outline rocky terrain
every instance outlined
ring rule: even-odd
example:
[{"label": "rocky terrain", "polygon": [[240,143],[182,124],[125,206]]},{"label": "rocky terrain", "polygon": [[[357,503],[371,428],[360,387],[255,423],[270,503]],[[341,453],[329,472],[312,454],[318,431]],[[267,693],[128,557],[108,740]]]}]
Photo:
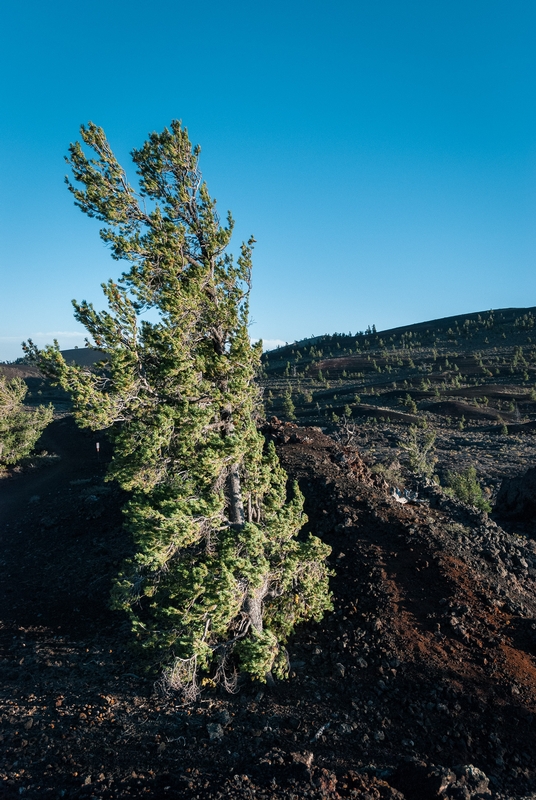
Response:
[{"label": "rocky terrain", "polygon": [[[531,475],[498,488],[505,475],[515,479],[533,465],[531,381],[512,373],[477,386],[459,378],[461,394],[417,395],[435,390],[414,388],[408,372],[402,398],[409,394],[417,409],[371,394],[373,413],[340,415],[328,406],[315,416],[307,403],[294,405],[299,424],[274,418],[264,426],[291,478],[297,480],[306,500],[307,527],[330,544],[334,609],[320,623],[301,627],[288,643],[291,677],[271,688],[245,681],[235,696],[206,689],[197,704],[186,708],[142,672],[129,647],[129,632],[121,616],[108,610],[108,588],[131,544],[121,526],[121,492],[102,481],[109,453],[103,437],[78,430],[59,396],[56,417],[37,447],[48,452],[0,481],[1,582],[0,587],[0,795],[6,797],[169,798],[363,798],[409,800],[536,797],[536,594],[536,543],[532,537]],[[473,463],[496,509],[490,516],[449,497],[436,485],[420,481],[408,471],[399,442],[412,421],[437,433],[437,472]],[[275,356],[263,378],[276,409],[301,376],[278,376]],[[476,420],[464,409],[461,429],[450,404],[448,421],[436,407],[447,401],[477,408]],[[478,408],[496,409],[497,417],[481,418],[477,406],[466,402],[472,390],[489,399]],[[36,374],[31,402],[49,391]],[[531,377],[528,350],[506,340],[506,347],[520,347]],[[317,391],[341,393],[340,385],[324,386]],[[505,410],[515,392],[517,411]],[[414,347],[411,360],[417,366],[421,351]]]},{"label": "rocky terrain", "polygon": [[330,434],[349,423],[356,425],[360,449],[371,464],[383,464],[400,483],[403,474],[395,475],[400,457],[400,443],[411,424],[425,426],[436,434],[437,473],[441,480],[447,470],[462,470],[472,464],[493,500],[503,478],[518,475],[534,464],[536,455],[536,334],[534,330],[536,308],[501,310],[448,318],[377,333],[371,330],[355,335],[336,334],[297,342],[264,354],[262,379],[267,415],[274,413],[280,418],[320,426]]}]

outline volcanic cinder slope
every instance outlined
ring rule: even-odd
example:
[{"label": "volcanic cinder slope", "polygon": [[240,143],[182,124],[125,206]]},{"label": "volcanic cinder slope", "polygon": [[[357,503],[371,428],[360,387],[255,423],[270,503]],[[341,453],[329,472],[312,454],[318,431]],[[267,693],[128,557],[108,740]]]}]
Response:
[{"label": "volcanic cinder slope", "polygon": [[[400,452],[397,439],[409,421],[371,423],[356,415],[351,437],[345,427],[321,414],[313,426],[272,419],[263,430],[275,443],[283,464],[304,493],[309,529],[330,543],[334,609],[320,623],[301,627],[289,642],[290,678],[272,689],[245,681],[234,697],[207,688],[197,704],[186,709],[144,675],[129,649],[130,635],[122,617],[107,608],[110,584],[131,545],[121,526],[122,493],[103,479],[109,453],[103,436],[78,430],[64,405],[38,446],[60,457],[45,462],[36,459],[0,482],[0,529],[3,562],[0,589],[0,704],[1,722],[0,791],[7,797],[25,797],[330,798],[521,798],[536,794],[534,711],[536,700],[536,545],[515,522],[487,516],[446,496],[438,487],[419,485],[404,467],[377,469],[379,462]],[[494,420],[469,422],[462,430],[422,407],[418,398],[416,411],[407,414],[450,436],[453,456],[478,453],[481,434],[521,452],[532,434],[505,434]],[[530,399],[531,383],[509,372],[508,384],[492,376],[499,396],[507,385]],[[419,493],[416,501],[402,504],[393,497],[394,476]],[[503,459],[508,471],[523,471],[522,454]],[[499,481],[501,464],[485,477],[492,489]],[[485,390],[466,380],[465,390],[487,391],[492,406],[491,379]],[[319,391],[341,391],[339,386],[319,384]],[[404,394],[430,389],[411,389],[409,373]],[[521,353],[530,369],[526,342]],[[416,347],[410,357],[418,365]],[[101,441],[99,461],[94,447]]]}]

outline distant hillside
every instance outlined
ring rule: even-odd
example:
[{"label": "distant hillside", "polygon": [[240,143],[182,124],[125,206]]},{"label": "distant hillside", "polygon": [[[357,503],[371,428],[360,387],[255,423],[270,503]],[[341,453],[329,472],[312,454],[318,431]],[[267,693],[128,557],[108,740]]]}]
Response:
[{"label": "distant hillside", "polygon": [[[472,399],[475,395],[475,388],[490,385],[490,392],[508,393],[507,385],[516,387],[514,394],[527,393],[536,379],[536,307],[518,309],[505,309],[454,316],[377,332],[373,329],[355,334],[338,333],[306,339],[264,354],[261,380],[265,388],[269,408],[285,416],[283,401],[290,394],[298,417],[322,417],[343,414],[361,416],[370,410],[363,407],[363,396],[383,397],[388,408],[400,406],[400,398],[411,392],[419,391],[418,400],[468,394],[457,390],[466,389]],[[442,413],[442,407],[436,403],[438,413]],[[491,384],[500,386],[492,390]],[[449,405],[448,414],[454,411]]]},{"label": "distant hillside", "polygon": [[102,351],[85,347],[83,348],[77,348],[61,351],[64,358],[67,363],[75,363],[81,366],[89,366],[108,358]]},{"label": "distant hillside", "polygon": [[[25,400],[26,404],[31,406],[52,403],[57,411],[62,412],[71,410],[71,401],[68,393],[57,387],[53,387],[49,381],[42,375],[37,367],[22,360],[18,363],[0,364],[0,373],[8,378],[19,377],[23,379],[28,387],[28,392]],[[75,348],[61,351],[63,356],[68,363],[76,363],[82,366],[90,366],[106,357],[101,351],[88,348]]]},{"label": "distant hillside", "polygon": [[493,493],[504,476],[517,475],[536,463],[536,307],[465,314],[377,332],[373,329],[353,335],[338,333],[304,340],[264,354],[259,379],[263,387],[266,416],[319,426],[337,436],[356,436],[371,463],[392,473],[392,480],[399,480],[395,468],[404,452],[401,446],[412,424],[435,433],[438,475],[474,466]]},{"label": "distant hillside", "polygon": [[303,358],[312,346],[315,350],[322,349],[323,355],[338,356],[344,353],[358,353],[376,348],[403,349],[422,347],[447,346],[451,344],[466,345],[473,348],[477,345],[488,346],[492,341],[512,337],[531,343],[536,337],[534,329],[536,322],[536,307],[512,308],[486,311],[447,317],[376,332],[375,326],[354,334],[335,333],[307,338],[264,353],[263,360],[271,366],[283,359],[293,359],[299,352]]}]

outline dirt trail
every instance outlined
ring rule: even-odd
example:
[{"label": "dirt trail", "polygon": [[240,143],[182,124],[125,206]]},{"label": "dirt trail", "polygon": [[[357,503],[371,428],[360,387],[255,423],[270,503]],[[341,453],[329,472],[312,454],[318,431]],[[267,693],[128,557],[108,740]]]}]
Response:
[{"label": "dirt trail", "polygon": [[[25,625],[39,624],[54,629],[70,623],[74,628],[93,626],[94,603],[88,601],[88,582],[95,567],[94,535],[98,533],[96,520],[106,513],[120,525],[120,516],[115,501],[117,493],[103,486],[103,478],[110,449],[103,437],[99,438],[100,456],[95,452],[96,435],[77,428],[72,417],[55,419],[38,442],[37,451],[44,450],[58,459],[36,459],[34,467],[0,481],[0,541],[3,578],[0,587],[0,612],[4,624]],[[99,613],[103,609],[99,600]]]},{"label": "dirt trail", "polygon": [[[54,420],[43,433],[36,446],[37,453],[46,449],[48,454],[59,456],[56,463],[52,462],[41,468],[37,467],[24,470],[21,474],[13,473],[12,477],[0,480],[0,524],[4,526],[21,518],[31,498],[37,496],[42,497],[53,494],[80,474],[86,475],[96,473],[102,474],[107,453],[102,455],[102,465],[97,460],[95,446],[95,435],[82,432],[75,424],[72,416],[64,416]],[[108,449],[107,443],[103,440],[104,447]],[[36,459],[34,463],[38,464],[40,459]]]}]

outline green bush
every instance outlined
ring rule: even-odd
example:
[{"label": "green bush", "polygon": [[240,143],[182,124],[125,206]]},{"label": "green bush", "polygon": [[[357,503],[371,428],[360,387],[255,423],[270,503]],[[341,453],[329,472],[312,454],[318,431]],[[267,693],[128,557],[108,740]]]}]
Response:
[{"label": "green bush", "polygon": [[408,466],[412,473],[424,478],[431,479],[437,459],[435,455],[435,445],[436,435],[433,431],[419,430],[416,425],[411,425],[405,437],[400,443],[402,449],[406,451],[408,458]]},{"label": "green bush", "polygon": [[52,406],[40,406],[34,409],[24,408],[23,401],[27,392],[27,387],[23,380],[17,377],[10,380],[0,375],[0,470],[9,465],[15,464],[25,457],[29,455],[36,442],[43,430],[51,421],[53,414]]},{"label": "green bush", "polygon": [[417,405],[409,393],[408,393],[405,398],[400,401],[407,408],[410,413],[416,414],[418,411]]},{"label": "green bush", "polygon": [[475,507],[482,511],[487,512],[491,512],[491,505],[484,497],[481,485],[477,479],[476,469],[471,466],[461,472],[454,472],[448,471],[445,476],[446,487],[445,489],[446,493],[457,498],[467,504]]}]

